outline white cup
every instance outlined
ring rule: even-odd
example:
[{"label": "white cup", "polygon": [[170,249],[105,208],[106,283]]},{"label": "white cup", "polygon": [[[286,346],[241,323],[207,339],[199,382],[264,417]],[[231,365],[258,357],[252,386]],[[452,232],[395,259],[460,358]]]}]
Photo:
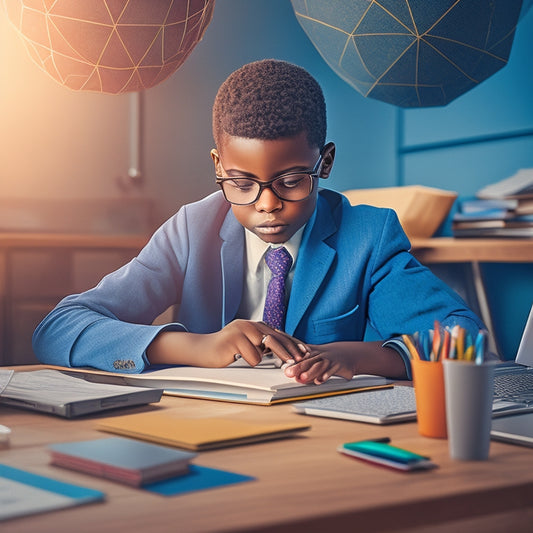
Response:
[{"label": "white cup", "polygon": [[454,459],[463,460],[486,460],[489,454],[492,417],[492,409],[494,389],[494,362],[488,362],[477,364],[471,361],[444,359],[444,377],[447,426],[450,456]]}]

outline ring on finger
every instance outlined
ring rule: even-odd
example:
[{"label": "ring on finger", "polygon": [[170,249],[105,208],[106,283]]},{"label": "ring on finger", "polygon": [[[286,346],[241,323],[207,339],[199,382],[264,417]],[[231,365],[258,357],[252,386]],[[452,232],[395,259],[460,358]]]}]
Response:
[{"label": "ring on finger", "polygon": [[234,361],[236,361],[242,358],[242,355],[239,353],[235,353],[233,357],[234,357]]},{"label": "ring on finger", "polygon": [[261,345],[265,345],[264,344],[266,340],[269,336],[270,335],[266,334],[262,337],[261,341]]}]

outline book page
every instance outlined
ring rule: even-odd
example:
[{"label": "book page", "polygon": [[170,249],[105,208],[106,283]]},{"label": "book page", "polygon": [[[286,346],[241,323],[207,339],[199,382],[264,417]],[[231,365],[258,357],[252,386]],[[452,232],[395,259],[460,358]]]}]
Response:
[{"label": "book page", "polygon": [[307,384],[301,384],[286,376],[283,369],[264,366],[253,367],[240,365],[221,368],[173,367],[151,371],[149,370],[137,375],[128,375],[126,380],[130,383],[140,382],[145,379],[150,380],[172,381],[220,384],[228,385],[233,387],[275,391],[288,388],[294,388],[303,389],[307,387],[329,389],[350,382],[354,384],[360,382],[362,387],[368,384],[384,384],[389,382],[385,378],[376,376],[359,375],[350,380],[338,377],[332,377],[325,383],[321,385]]}]

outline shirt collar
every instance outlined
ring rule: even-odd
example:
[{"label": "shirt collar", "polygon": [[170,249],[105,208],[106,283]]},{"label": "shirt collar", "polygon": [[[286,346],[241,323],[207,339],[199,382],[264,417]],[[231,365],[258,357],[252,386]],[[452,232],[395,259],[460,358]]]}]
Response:
[{"label": "shirt collar", "polygon": [[245,228],[246,253],[247,259],[247,263],[249,271],[256,272],[258,267],[266,252],[270,247],[275,248],[284,246],[291,255],[293,262],[293,269],[296,262],[299,248],[304,230],[306,225],[303,225],[286,243],[274,244],[268,243],[259,238],[257,235]]}]

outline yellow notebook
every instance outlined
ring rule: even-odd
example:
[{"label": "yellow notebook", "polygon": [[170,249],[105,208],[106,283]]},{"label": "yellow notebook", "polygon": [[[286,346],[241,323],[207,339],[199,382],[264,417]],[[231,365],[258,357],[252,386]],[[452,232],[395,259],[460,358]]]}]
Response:
[{"label": "yellow notebook", "polygon": [[199,451],[289,437],[310,428],[309,424],[285,423],[253,423],[224,418],[200,418],[196,419],[176,417],[169,414],[149,412],[101,419],[96,426],[99,430],[149,441],[165,445]]}]

